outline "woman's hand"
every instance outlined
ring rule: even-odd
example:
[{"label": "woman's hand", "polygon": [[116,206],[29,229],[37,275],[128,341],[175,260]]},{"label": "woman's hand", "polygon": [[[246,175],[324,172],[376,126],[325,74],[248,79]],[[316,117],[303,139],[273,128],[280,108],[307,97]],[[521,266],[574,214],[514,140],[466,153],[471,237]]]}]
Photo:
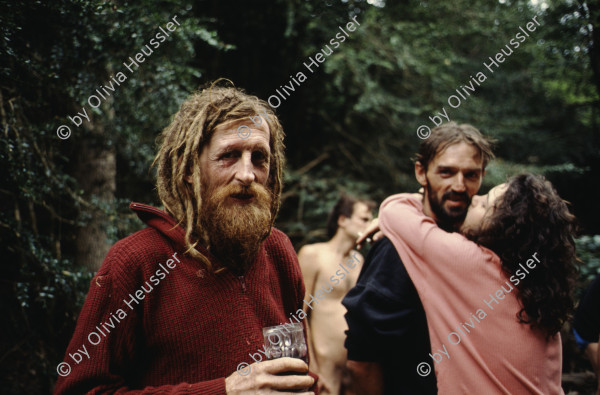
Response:
[{"label": "woman's hand", "polygon": [[423,199],[423,195],[418,193],[414,193],[410,195],[412,196],[410,197],[412,197],[420,201],[424,200]]},{"label": "woman's hand", "polygon": [[[376,242],[384,236],[382,232],[380,231],[378,218],[374,218],[364,232],[360,233],[358,238],[356,241],[357,249],[360,250],[363,246],[365,242],[370,243]],[[423,200],[423,188],[420,188],[418,192],[412,194],[413,197],[421,201]]]},{"label": "woman's hand", "polygon": [[424,195],[423,197],[424,190],[425,189],[421,187],[418,191],[417,193],[413,193],[412,196],[419,200],[423,201]]},{"label": "woman's hand", "polygon": [[356,241],[357,249],[360,250],[366,241],[368,243],[374,242],[378,240],[383,237],[383,233],[380,230],[378,222],[378,218],[374,218],[362,234],[359,234],[359,238]]}]

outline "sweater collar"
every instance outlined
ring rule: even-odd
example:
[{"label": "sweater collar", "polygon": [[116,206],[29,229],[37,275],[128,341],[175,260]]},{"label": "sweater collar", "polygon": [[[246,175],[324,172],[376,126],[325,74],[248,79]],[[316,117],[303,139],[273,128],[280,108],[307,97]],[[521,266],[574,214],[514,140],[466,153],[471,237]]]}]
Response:
[{"label": "sweater collar", "polygon": [[[129,208],[147,225],[153,228],[172,241],[183,250],[187,249],[185,242],[185,230],[174,218],[164,211],[151,206],[135,202],[131,202]],[[200,245],[196,245],[195,249],[210,260],[215,268],[221,267],[222,263],[213,254]],[[264,240],[261,244],[260,249],[254,262],[245,274],[248,275],[253,269],[257,261],[265,260],[265,252]]]},{"label": "sweater collar", "polygon": [[[153,228],[162,234],[176,245],[179,250],[186,251],[187,247],[185,241],[185,229],[171,216],[167,212],[151,206],[139,203],[131,202],[129,208],[147,225]],[[220,260],[202,246],[198,244],[194,248],[208,259],[212,264],[215,269],[222,266]]]},{"label": "sweater collar", "polygon": [[[182,248],[185,248],[185,230],[176,220],[164,211],[154,207],[140,203],[132,202],[128,207],[147,225],[153,228]],[[198,246],[196,248],[202,253],[206,255],[208,253],[202,247]]]}]

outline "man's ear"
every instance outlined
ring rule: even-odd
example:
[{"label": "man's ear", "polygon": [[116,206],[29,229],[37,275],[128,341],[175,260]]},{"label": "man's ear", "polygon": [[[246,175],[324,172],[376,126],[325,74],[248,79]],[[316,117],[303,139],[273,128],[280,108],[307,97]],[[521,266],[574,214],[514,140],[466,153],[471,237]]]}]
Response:
[{"label": "man's ear", "polygon": [[422,165],[420,161],[416,161],[415,164],[415,176],[420,185],[424,187],[427,185],[427,181],[426,172],[427,172],[426,168]]},{"label": "man's ear", "polygon": [[338,228],[345,227],[346,223],[348,220],[347,216],[341,215],[338,218],[337,225],[338,223]]},{"label": "man's ear", "polygon": [[[183,178],[185,182],[186,182],[191,185],[193,180],[192,176],[191,169],[187,168],[185,173],[186,173]],[[181,156],[178,158],[177,167],[179,167],[180,166],[183,159]]]},{"label": "man's ear", "polygon": [[184,181],[191,185],[193,184],[193,181],[192,170],[193,169],[190,168],[186,169],[184,177],[183,176]]}]

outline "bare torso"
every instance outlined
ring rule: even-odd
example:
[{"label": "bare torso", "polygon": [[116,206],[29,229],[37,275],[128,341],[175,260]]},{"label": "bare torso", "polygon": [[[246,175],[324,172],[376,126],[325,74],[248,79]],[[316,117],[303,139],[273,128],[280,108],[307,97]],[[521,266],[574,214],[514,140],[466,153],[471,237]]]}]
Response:
[{"label": "bare torso", "polygon": [[345,255],[336,251],[329,243],[320,243],[306,246],[299,253],[299,258],[306,285],[306,295],[305,300],[309,300],[311,295],[315,296],[322,291],[322,295],[318,302],[312,304],[312,309],[305,306],[308,314],[309,338],[310,347],[316,371],[324,382],[325,386],[322,393],[338,394],[347,358],[347,353],[344,346],[345,332],[347,326],[344,316],[347,310],[341,303],[342,299],[356,283],[363,261],[362,256],[355,251]]}]

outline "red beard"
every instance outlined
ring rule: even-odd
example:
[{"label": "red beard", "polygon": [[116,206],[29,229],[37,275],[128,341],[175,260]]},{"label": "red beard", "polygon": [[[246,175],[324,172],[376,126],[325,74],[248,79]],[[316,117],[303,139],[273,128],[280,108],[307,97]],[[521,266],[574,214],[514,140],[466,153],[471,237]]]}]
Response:
[{"label": "red beard", "polygon": [[263,186],[259,184],[253,183],[248,187],[237,185],[227,185],[211,191],[203,185],[201,194],[202,202],[202,209],[200,215],[200,224],[208,236],[210,252],[221,260],[224,265],[237,275],[243,274],[251,265],[254,260],[262,242],[269,235],[272,220],[271,213],[272,194]]}]

